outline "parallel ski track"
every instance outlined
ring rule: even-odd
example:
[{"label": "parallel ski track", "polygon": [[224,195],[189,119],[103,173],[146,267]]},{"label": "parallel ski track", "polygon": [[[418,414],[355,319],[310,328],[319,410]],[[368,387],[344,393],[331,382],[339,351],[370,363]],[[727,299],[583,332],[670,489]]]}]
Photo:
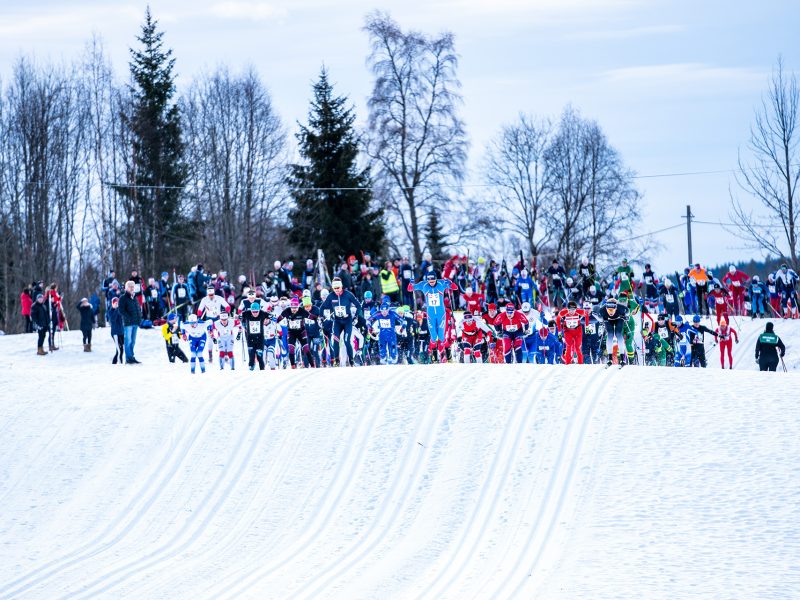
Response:
[{"label": "parallel ski track", "polygon": [[[501,494],[499,493],[508,479],[514,456],[521,444],[521,440],[528,428],[528,423],[540,391],[559,371],[552,369],[544,370],[536,365],[531,376],[537,378],[534,389],[528,391],[515,404],[507,419],[502,432],[498,437],[499,444],[484,480],[472,513],[461,528],[462,533],[460,538],[450,551],[449,558],[445,565],[440,569],[436,577],[427,583],[427,587],[418,594],[416,598],[441,598],[446,594],[450,584],[460,575],[470,556],[474,556],[488,526],[497,510]],[[519,416],[524,407],[523,417]]]},{"label": "parallel ski track", "polygon": [[[272,559],[264,560],[263,557],[254,556],[234,573],[228,572],[224,579],[211,589],[204,592],[209,598],[237,598],[248,591],[258,582],[268,577],[283,567],[298,560],[302,555],[312,550],[321,534],[336,515],[336,510],[356,480],[366,458],[367,442],[379,417],[388,405],[388,398],[396,387],[398,382],[408,375],[399,373],[389,378],[376,396],[380,400],[368,403],[366,410],[354,427],[349,441],[330,481],[331,485],[321,497],[323,502],[314,512],[314,518],[310,519],[301,530],[293,529],[289,532],[294,540],[288,548]],[[359,454],[351,455],[354,447],[360,448]]]},{"label": "parallel ski track", "polygon": [[[309,580],[303,587],[293,593],[292,598],[300,597],[315,598],[319,597],[326,591],[331,591],[335,581],[341,581],[346,574],[354,572],[359,564],[363,562],[385,538],[401,517],[410,497],[417,488],[431,456],[430,448],[434,445],[436,429],[444,412],[455,397],[462,394],[465,386],[473,386],[470,380],[462,380],[436,403],[430,403],[414,434],[409,435],[404,459],[399,463],[402,467],[395,472],[393,482],[384,494],[380,509],[372,518],[370,528],[359,535],[357,543],[349,548],[336,559],[319,571],[315,571],[313,580]],[[397,488],[402,485],[403,489],[397,497]],[[415,441],[422,444],[422,450]]]},{"label": "parallel ski track", "polygon": [[216,402],[205,404],[205,410],[196,417],[184,434],[172,440],[144,485],[124,508],[119,511],[115,519],[97,536],[73,551],[40,566],[28,573],[0,587],[0,598],[16,598],[30,591],[35,586],[46,582],[69,568],[79,565],[114,547],[136,528],[165,489],[165,485],[175,474],[190,451],[198,441],[218,408],[235,396],[238,391],[249,384],[246,380],[232,389],[225,395],[220,395]]},{"label": "parallel ski track", "polygon": [[[85,598],[98,595],[108,597],[108,592],[134,575],[184,552],[206,529],[237,485],[262,438],[264,432],[271,422],[271,417],[280,405],[298,385],[309,377],[310,372],[302,371],[298,377],[288,378],[277,386],[270,401],[260,404],[254,417],[248,420],[247,426],[237,440],[223,469],[200,503],[181,527],[167,542],[145,555],[120,566],[86,584],[79,590],[63,596],[64,600],[75,598]],[[244,451],[245,443],[252,430],[257,431]]]},{"label": "parallel ski track", "polygon": [[[536,516],[534,527],[523,550],[519,552],[517,560],[509,572],[509,576],[499,589],[493,591],[489,596],[493,598],[513,598],[526,597],[523,593],[523,588],[531,583],[542,555],[547,547],[550,538],[560,518],[566,498],[571,486],[578,459],[598,398],[602,396],[619,372],[611,369],[592,392],[586,396],[582,395],[580,401],[576,403],[568,423],[543,499]],[[509,594],[506,590],[512,584],[515,578],[519,581]],[[528,597],[536,597],[534,592],[527,590]],[[526,559],[531,561],[524,565]]]}]

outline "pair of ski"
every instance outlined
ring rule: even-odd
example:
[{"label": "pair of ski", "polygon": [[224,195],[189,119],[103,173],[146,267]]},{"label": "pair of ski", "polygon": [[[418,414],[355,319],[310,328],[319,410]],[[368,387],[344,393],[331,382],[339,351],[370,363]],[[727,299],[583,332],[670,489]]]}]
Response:
[{"label": "pair of ski", "polygon": [[621,363],[613,364],[615,363],[608,364],[607,363],[604,369],[608,369],[613,367],[617,367],[619,369],[623,368],[627,363],[623,362],[619,362]]}]

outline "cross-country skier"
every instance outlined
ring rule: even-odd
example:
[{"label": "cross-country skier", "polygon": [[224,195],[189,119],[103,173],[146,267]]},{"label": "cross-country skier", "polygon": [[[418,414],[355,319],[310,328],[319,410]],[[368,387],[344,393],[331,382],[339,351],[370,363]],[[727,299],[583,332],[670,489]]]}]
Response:
[{"label": "cross-country skier", "polygon": [[391,310],[388,302],[384,302],[376,313],[367,320],[369,328],[375,330],[378,335],[379,355],[381,364],[397,364],[398,360],[398,352],[396,326],[400,326],[405,327],[405,320],[399,316],[395,311]]},{"label": "cross-country skier", "polygon": [[624,331],[628,318],[628,307],[624,304],[619,304],[614,297],[610,298],[596,310],[599,318],[603,321],[606,332],[606,348],[608,359],[607,364],[610,365],[618,362],[618,356],[614,354],[614,345],[616,344],[620,354],[625,345]]},{"label": "cross-country skier", "polygon": [[738,269],[734,265],[730,265],[728,271],[722,279],[722,283],[726,286],[732,297],[732,302],[734,314],[741,315],[745,315],[744,304],[745,295],[749,278],[744,272]]},{"label": "cross-country skier", "polygon": [[353,316],[361,311],[361,305],[353,294],[343,288],[342,280],[338,277],[334,277],[331,286],[334,293],[328,295],[320,308],[326,319],[333,319],[332,342],[333,366],[339,366],[340,341],[344,344],[350,366],[354,366],[353,359],[353,348],[351,344],[351,339],[353,327]]},{"label": "cross-country skier", "polygon": [[165,323],[161,327],[162,335],[165,341],[165,345],[169,362],[174,363],[177,357],[184,363],[188,362],[188,359],[180,347],[179,342],[181,334],[180,324],[176,313],[170,313],[167,318]]},{"label": "cross-country skier", "polygon": [[[248,350],[248,365],[250,370],[253,371],[257,359],[260,371],[265,369],[264,359],[265,345],[265,336],[267,325],[271,323],[274,326],[271,315],[266,310],[262,310],[260,301],[256,300],[249,305],[248,310],[241,315],[242,323]],[[273,326],[272,338],[273,342],[273,357],[274,355],[275,332]]]},{"label": "cross-country skier", "polygon": [[180,325],[184,340],[189,342],[191,357],[190,361],[191,365],[191,373],[195,374],[196,362],[200,363],[201,372],[205,374],[205,363],[203,355],[203,351],[206,345],[211,327],[212,323],[202,320],[198,320],[197,315],[191,314],[186,322]]},{"label": "cross-country skier", "polygon": [[714,336],[715,340],[718,338],[718,334],[701,323],[701,319],[699,315],[694,315],[692,321],[692,326],[688,332],[688,338],[691,344],[692,363],[703,368],[707,368],[707,363],[705,353],[704,338],[704,334],[707,333]]},{"label": "cross-country skier", "polygon": [[549,331],[548,327],[543,326],[539,329],[534,350],[532,362],[536,364],[556,364],[558,354],[560,350],[561,344],[555,336]]},{"label": "cross-country skier", "polygon": [[734,340],[737,344],[739,343],[738,334],[735,329],[729,326],[726,319],[722,318],[716,330],[717,338],[719,340],[721,368],[725,370],[725,355],[727,352],[728,358],[729,368],[732,369],[732,345]]},{"label": "cross-country skier", "polygon": [[584,360],[582,349],[583,326],[589,324],[589,315],[586,311],[579,309],[576,301],[570,300],[567,305],[567,308],[563,309],[557,314],[556,319],[558,327],[563,331],[563,335],[565,347],[563,358],[565,364],[571,364],[576,357],[578,364],[583,364]]},{"label": "cross-country skier", "polygon": [[435,272],[430,271],[425,274],[425,281],[414,284],[407,289],[421,292],[425,298],[430,336],[430,351],[432,355],[438,349],[440,363],[446,363],[447,359],[445,348],[445,333],[446,321],[445,294],[450,290],[454,289],[455,285],[447,279],[437,279]]},{"label": "cross-country skier", "polygon": [[508,364],[512,363],[512,351],[513,357],[518,364],[522,363],[523,347],[523,338],[525,330],[528,325],[528,320],[521,312],[516,310],[514,304],[508,302],[504,311],[497,316],[494,325],[502,339],[503,348],[504,362]]},{"label": "cross-country skier", "polygon": [[[197,315],[200,320],[207,320],[212,322],[216,322],[223,311],[230,311],[230,306],[221,296],[216,294],[216,289],[212,286],[206,287],[206,295],[199,303],[197,311]],[[213,363],[213,351],[210,346],[208,350],[209,359],[209,363]]]},{"label": "cross-country skier", "polygon": [[278,324],[287,327],[287,346],[291,368],[297,369],[295,351],[299,345],[303,356],[304,363],[312,367],[316,366],[310,352],[308,334],[305,327],[305,320],[311,318],[310,313],[300,306],[300,302],[296,296],[292,296],[288,307],[278,316]]},{"label": "cross-country skier", "polygon": [[759,337],[755,349],[755,357],[761,371],[776,371],[780,360],[785,356],[786,349],[784,344],[774,331],[773,322],[766,322],[765,330]]},{"label": "cross-country skier", "polygon": [[241,339],[241,334],[242,328],[238,319],[230,316],[227,310],[224,310],[217,321],[213,323],[212,333],[214,343],[218,346],[220,370],[224,369],[225,361],[229,361],[231,370],[235,369],[234,355],[233,350],[235,340]]}]

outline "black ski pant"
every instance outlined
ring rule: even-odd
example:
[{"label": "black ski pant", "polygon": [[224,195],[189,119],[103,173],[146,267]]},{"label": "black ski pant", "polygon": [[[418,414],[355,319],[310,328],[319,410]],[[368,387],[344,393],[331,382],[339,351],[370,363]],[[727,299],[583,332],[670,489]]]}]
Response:
[{"label": "black ski pant", "polygon": [[704,344],[692,344],[691,347],[692,360],[693,364],[699,364],[702,368],[706,368],[707,364],[705,352],[705,348]]},{"label": "black ski pant", "polygon": [[92,330],[90,329],[81,329],[82,336],[84,345],[89,344],[91,344],[92,334]]},{"label": "black ski pant", "polygon": [[265,369],[264,354],[264,338],[262,334],[261,336],[247,338],[248,349],[249,367],[254,368],[256,361],[258,362],[260,371]]},{"label": "black ski pant", "polygon": [[304,363],[309,363],[312,367],[316,366],[310,352],[307,333],[305,329],[299,330],[289,330],[287,336],[287,342],[290,362],[292,366],[295,366],[296,362],[295,354],[296,346],[300,345],[304,359]]},{"label": "black ski pant", "polygon": [[176,358],[180,360],[184,363],[188,362],[188,359],[185,354],[177,343],[165,342],[169,361],[171,363],[175,362]]},{"label": "black ski pant", "polygon": [[759,365],[760,371],[770,371],[775,372],[779,363],[779,359],[776,357],[769,357],[765,358],[759,358]]},{"label": "black ski pant", "polygon": [[37,346],[39,347],[43,347],[44,341],[48,333],[48,329],[43,328],[39,328],[37,332],[38,334]]},{"label": "black ski pant", "polygon": [[353,323],[349,319],[345,321],[335,320],[333,326],[332,349],[333,360],[338,362],[340,354],[340,343],[344,344],[345,348],[350,364],[353,364],[353,351],[351,341]]}]

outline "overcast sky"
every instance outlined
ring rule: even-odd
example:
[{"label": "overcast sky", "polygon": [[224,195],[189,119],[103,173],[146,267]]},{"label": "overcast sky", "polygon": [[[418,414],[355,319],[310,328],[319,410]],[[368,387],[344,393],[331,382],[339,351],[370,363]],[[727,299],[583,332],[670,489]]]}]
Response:
[{"label": "overcast sky", "polygon": [[[222,63],[236,69],[252,64],[260,74],[289,130],[295,132],[295,120],[305,120],[312,83],[325,63],[338,93],[350,96],[363,122],[371,79],[365,65],[367,38],[361,30],[366,13],[377,8],[388,11],[402,26],[433,33],[448,29],[455,34],[465,103],[463,111],[471,141],[470,166],[478,165],[486,142],[521,112],[556,117],[568,102],[600,124],[629,167],[642,176],[637,182],[644,195],[641,234],[682,223],[687,203],[700,221],[729,221],[729,191],[739,149],[745,149],[754,112],[779,54],[790,71],[800,69],[800,3],[795,0],[730,1],[646,0],[439,0],[372,3],[358,0],[320,1],[152,0],[149,4],[176,56],[180,87],[198,73]],[[34,55],[38,60],[69,61],[79,56],[91,33],[101,34],[119,77],[126,76],[128,52],[141,25],[146,2],[71,0],[5,0],[0,8],[0,73],[5,79],[19,54]],[[696,225],[693,231],[694,259],[711,264],[758,255],[721,227]],[[651,258],[658,272],[684,267],[687,259],[685,226],[653,236],[665,247]],[[664,177],[650,176],[708,171],[723,173]]]}]

